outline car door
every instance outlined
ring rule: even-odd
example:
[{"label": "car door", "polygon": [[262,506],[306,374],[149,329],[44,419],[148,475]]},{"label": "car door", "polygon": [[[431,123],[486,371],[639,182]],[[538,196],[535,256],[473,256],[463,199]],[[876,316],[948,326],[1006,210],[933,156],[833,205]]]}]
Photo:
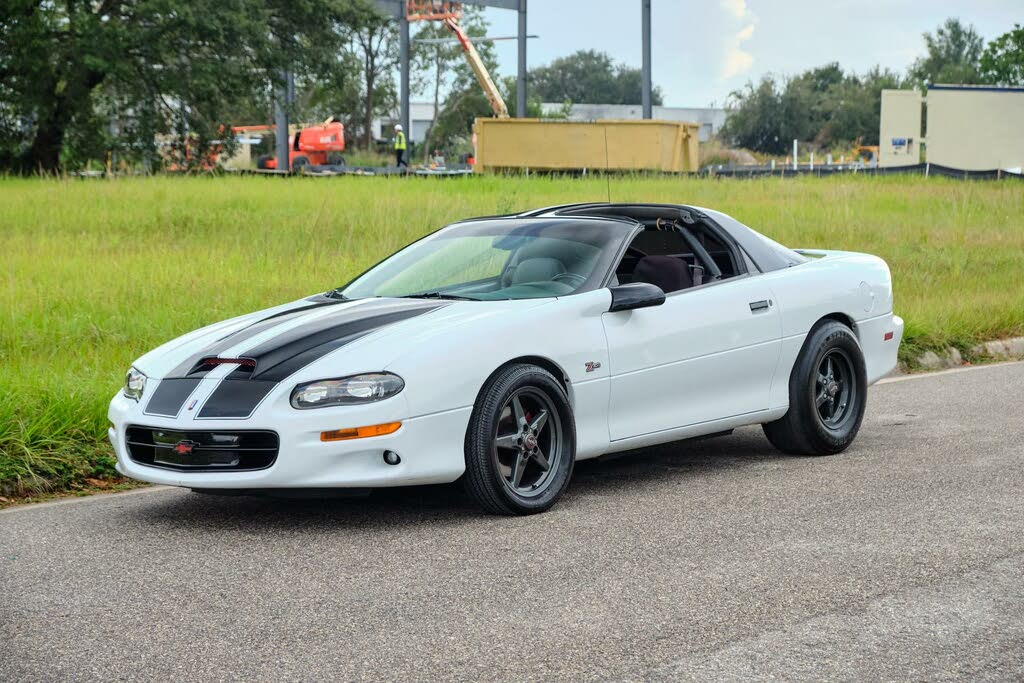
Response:
[{"label": "car door", "polygon": [[609,351],[610,379],[609,428],[611,441],[767,410],[771,384],[780,348],[781,330],[779,310],[763,277],[751,275],[672,293],[661,306],[603,314]]}]

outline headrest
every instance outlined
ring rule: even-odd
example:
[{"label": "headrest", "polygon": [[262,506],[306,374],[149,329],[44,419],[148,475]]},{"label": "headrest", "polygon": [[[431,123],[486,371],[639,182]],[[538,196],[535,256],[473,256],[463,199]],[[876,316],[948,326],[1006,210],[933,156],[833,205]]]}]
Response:
[{"label": "headrest", "polygon": [[559,260],[547,257],[539,257],[523,260],[516,268],[511,278],[513,284],[517,284],[529,282],[550,281],[556,276],[565,272],[565,267]]},{"label": "headrest", "polygon": [[682,290],[692,286],[692,280],[689,267],[683,260],[675,257],[650,255],[641,258],[636,265],[633,275],[633,282],[646,282],[657,286],[667,293]]}]

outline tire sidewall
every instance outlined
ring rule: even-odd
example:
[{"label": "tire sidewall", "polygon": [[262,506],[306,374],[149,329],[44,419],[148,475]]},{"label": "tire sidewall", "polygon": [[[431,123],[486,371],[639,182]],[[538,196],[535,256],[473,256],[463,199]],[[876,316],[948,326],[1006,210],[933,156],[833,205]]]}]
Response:
[{"label": "tire sidewall", "polygon": [[[800,359],[798,372],[794,373],[790,388],[796,398],[791,404],[799,406],[800,420],[807,431],[806,436],[816,451],[824,453],[837,453],[849,446],[858,432],[863,418],[867,392],[866,370],[862,351],[856,337],[848,327],[836,321],[830,321],[815,329],[809,337]],[[831,428],[825,425],[820,418],[815,404],[817,369],[821,361],[829,351],[837,348],[843,350],[848,356],[854,373],[856,385],[853,403],[850,407],[854,412],[851,418],[838,428]]]},{"label": "tire sidewall", "polygon": [[[522,514],[541,512],[551,507],[567,488],[574,468],[576,447],[576,431],[572,410],[563,385],[547,371],[537,366],[513,365],[493,375],[479,394],[467,432],[466,449],[467,470],[476,469],[471,474],[480,474],[493,496],[499,499],[507,512]],[[543,391],[557,410],[561,428],[562,452],[550,485],[542,494],[531,497],[523,497],[509,490],[501,480],[502,476],[497,467],[494,439],[501,410],[512,394],[527,386]]]}]

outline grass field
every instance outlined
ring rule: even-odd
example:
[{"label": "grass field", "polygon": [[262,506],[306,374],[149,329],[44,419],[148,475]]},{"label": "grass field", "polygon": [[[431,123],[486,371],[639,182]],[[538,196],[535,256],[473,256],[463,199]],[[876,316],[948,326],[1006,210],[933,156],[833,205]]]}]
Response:
[{"label": "grass field", "polygon": [[107,406],[131,360],[159,343],[207,323],[334,287],[404,244],[449,221],[473,215],[502,213],[565,202],[596,200],[633,200],[697,204],[721,209],[787,245],[868,251],[885,257],[893,268],[897,310],[907,319],[904,359],[921,350],[1024,333],[1024,184],[967,182],[937,179],[848,177],[795,179],[729,180],[630,177],[606,179],[534,178],[399,179],[377,178],[286,179],[250,177],[208,178],[159,178],[106,181],[0,179],[0,258],[5,276],[0,337],[0,494],[73,487],[86,479],[114,473],[105,435]]}]

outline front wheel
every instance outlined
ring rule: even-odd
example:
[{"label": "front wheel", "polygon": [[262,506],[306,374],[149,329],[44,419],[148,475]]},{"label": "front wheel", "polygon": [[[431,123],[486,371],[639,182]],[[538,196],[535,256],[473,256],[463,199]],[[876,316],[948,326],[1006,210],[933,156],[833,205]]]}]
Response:
[{"label": "front wheel", "polygon": [[471,416],[465,444],[466,468],[464,484],[471,497],[487,510],[498,514],[515,515],[533,514],[547,510],[555,503],[568,486],[575,460],[575,423],[564,387],[555,377],[540,367],[525,364],[507,366],[491,377],[479,394]]},{"label": "front wheel", "polygon": [[867,385],[864,359],[858,342],[850,327],[832,320],[816,326],[807,337],[792,371],[789,383],[790,407],[784,418],[763,425],[764,432],[774,446],[785,453],[801,455],[831,455],[845,450],[853,441],[860,427],[865,409]]}]

